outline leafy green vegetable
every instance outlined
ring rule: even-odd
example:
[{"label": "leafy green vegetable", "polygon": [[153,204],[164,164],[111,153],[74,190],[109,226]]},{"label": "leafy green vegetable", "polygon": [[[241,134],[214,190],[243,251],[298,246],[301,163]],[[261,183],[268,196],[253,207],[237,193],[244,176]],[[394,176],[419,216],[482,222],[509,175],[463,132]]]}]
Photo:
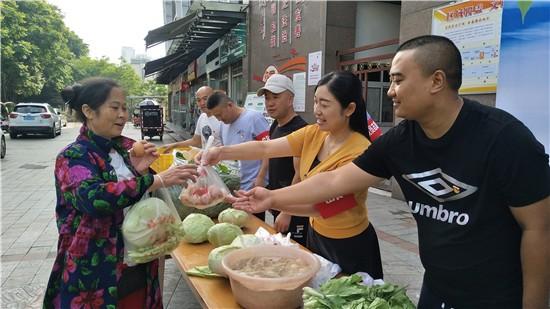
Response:
[{"label": "leafy green vegetable", "polygon": [[256,236],[252,234],[246,234],[238,236],[232,241],[231,246],[236,246],[241,248],[245,248],[254,246],[262,244],[262,240]]},{"label": "leafy green vegetable", "polygon": [[211,271],[225,277],[225,273],[222,267],[222,260],[228,253],[238,249],[240,249],[240,247],[229,245],[224,245],[214,249],[209,253],[208,260],[208,266]]},{"label": "leafy green vegetable", "polygon": [[414,309],[415,305],[411,301],[406,294],[406,289],[393,284],[387,283],[381,285],[367,286],[363,285],[361,276],[356,274],[352,275],[330,280],[320,286],[319,291],[305,286],[303,290],[304,309]]},{"label": "leafy green vegetable", "polygon": [[227,223],[218,223],[210,228],[207,233],[207,237],[209,242],[216,247],[230,244],[238,236],[243,234],[242,230],[237,226],[233,224]]},{"label": "leafy green vegetable", "polygon": [[158,198],[146,198],[133,205],[126,215],[122,225],[122,231],[126,243],[133,247],[140,248],[145,248],[150,246],[154,246],[162,242],[168,238],[168,229],[171,225],[176,224],[177,215],[173,213],[164,201]]},{"label": "leafy green vegetable", "polygon": [[248,214],[244,211],[231,208],[228,208],[220,213],[218,216],[218,221],[222,223],[229,223],[242,227],[246,224],[248,218]]},{"label": "leafy green vegetable", "polygon": [[175,152],[176,158],[183,160],[187,160],[186,159],[183,154],[184,153],[182,153],[178,151]]},{"label": "leafy green vegetable", "polygon": [[210,270],[209,266],[196,266],[186,271],[186,274],[193,276],[203,277],[204,278],[209,278],[214,277],[212,278],[224,277]]},{"label": "leafy green vegetable", "polygon": [[200,214],[191,214],[184,219],[182,223],[183,229],[185,235],[183,239],[189,243],[202,243],[208,239],[207,234],[208,230],[213,226],[214,226],[214,222],[208,216]]}]

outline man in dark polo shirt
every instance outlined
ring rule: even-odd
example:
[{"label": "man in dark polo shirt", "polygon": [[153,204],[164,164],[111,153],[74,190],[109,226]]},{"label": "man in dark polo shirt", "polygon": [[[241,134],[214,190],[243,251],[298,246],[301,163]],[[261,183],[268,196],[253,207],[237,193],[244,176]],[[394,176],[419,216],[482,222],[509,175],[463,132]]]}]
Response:
[{"label": "man in dark polo shirt", "polygon": [[[267,112],[269,116],[275,119],[270,128],[270,139],[274,139],[285,136],[307,125],[307,123],[294,111],[293,102],[295,93],[292,80],[286,76],[281,74],[274,74],[269,77],[264,86],[257,91],[257,96],[265,96],[265,103]],[[268,188],[272,190],[282,188],[290,185],[299,181],[299,176],[295,172],[299,158],[285,157],[269,159],[269,183]],[[292,239],[304,246],[306,245],[307,229],[309,225],[309,218],[305,217],[294,216],[274,210],[271,211],[275,217],[275,227],[278,232],[290,232]]]}]

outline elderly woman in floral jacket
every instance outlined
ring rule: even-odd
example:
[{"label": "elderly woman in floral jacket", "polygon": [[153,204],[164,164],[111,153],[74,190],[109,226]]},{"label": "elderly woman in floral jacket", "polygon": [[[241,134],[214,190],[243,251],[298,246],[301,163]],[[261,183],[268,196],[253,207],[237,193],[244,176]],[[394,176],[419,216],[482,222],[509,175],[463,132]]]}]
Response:
[{"label": "elderly woman in floral jacket", "polygon": [[44,300],[44,308],[162,308],[162,297],[159,286],[158,273],[158,260],[130,268],[123,262],[124,244],[121,229],[124,216],[123,209],[139,201],[146,192],[155,190],[160,187],[181,184],[196,176],[195,166],[190,165],[178,166],[156,175],[149,173],[149,167],[158,155],[153,144],[144,142],[145,155],[138,157],[129,151],[135,141],[120,135],[128,119],[124,92],[114,80],[94,78],[64,90],[64,97],[83,124],[76,141],[64,148],[57,157],[55,169],[55,179],[57,196],[56,215],[59,235],[57,256],[50,277]]}]

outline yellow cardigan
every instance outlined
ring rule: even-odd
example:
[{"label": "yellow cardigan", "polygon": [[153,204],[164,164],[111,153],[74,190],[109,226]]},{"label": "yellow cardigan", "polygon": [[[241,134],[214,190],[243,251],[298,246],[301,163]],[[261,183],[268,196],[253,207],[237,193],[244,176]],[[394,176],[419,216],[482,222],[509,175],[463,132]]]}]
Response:
[{"label": "yellow cardigan", "polygon": [[[370,143],[366,137],[359,133],[353,132],[340,148],[329,157],[319,163],[315,168],[310,171],[309,170],[314,160],[317,156],[321,148],[328,133],[319,129],[317,124],[307,126],[288,135],[287,139],[292,149],[293,156],[301,158],[300,165],[300,178],[303,180],[322,172],[333,170],[350,162],[363,153]],[[317,232],[325,237],[339,239],[352,237],[358,235],[367,228],[369,224],[366,205],[367,190],[354,193],[356,206],[329,218],[315,217],[310,217],[310,225]]]}]

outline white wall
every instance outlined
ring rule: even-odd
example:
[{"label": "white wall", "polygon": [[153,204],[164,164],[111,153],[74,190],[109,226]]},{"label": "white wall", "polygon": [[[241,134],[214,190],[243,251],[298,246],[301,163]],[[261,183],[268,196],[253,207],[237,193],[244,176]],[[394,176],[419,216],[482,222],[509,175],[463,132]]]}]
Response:
[{"label": "white wall", "polygon": [[[375,2],[357,2],[356,20],[355,45],[357,47],[391,39],[399,38],[400,28],[400,22],[401,6],[389,3]],[[373,54],[381,54],[395,52],[395,46],[393,47],[387,47],[379,48],[358,53],[355,54],[355,59],[367,57]]]}]

